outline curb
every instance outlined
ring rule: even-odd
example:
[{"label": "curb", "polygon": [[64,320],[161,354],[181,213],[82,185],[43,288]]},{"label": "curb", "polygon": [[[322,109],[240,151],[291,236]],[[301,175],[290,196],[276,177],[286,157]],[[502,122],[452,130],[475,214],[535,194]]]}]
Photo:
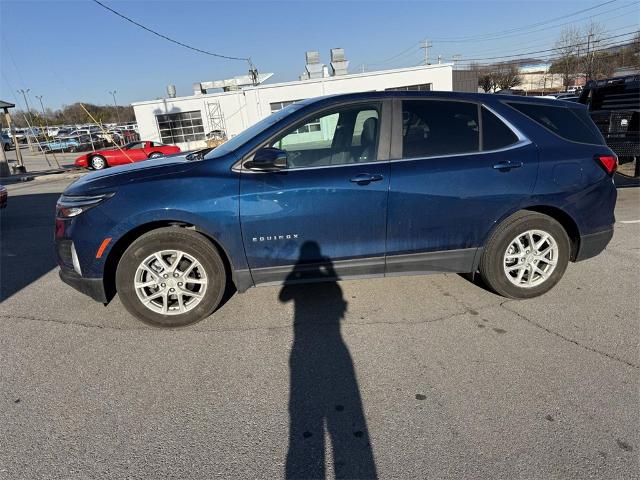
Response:
[{"label": "curb", "polygon": [[84,175],[89,172],[78,169],[72,170],[64,170],[48,171],[46,172],[22,175],[16,175],[9,177],[0,178],[0,184],[7,185],[11,185],[27,183],[32,181],[41,182],[51,181],[65,179],[70,178],[68,179],[79,177]]}]

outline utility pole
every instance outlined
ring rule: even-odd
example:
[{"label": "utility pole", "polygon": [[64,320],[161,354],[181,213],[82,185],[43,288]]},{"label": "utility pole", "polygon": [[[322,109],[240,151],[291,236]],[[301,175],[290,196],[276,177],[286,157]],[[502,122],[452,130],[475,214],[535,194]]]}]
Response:
[{"label": "utility pole", "polygon": [[[30,118],[30,108],[28,104],[27,98],[26,94],[31,90],[28,87],[26,90],[22,89],[18,90],[18,93],[21,93],[23,96],[27,111],[26,113]],[[26,134],[27,139],[28,147],[31,153],[32,152],[34,151],[31,140],[30,135],[31,134],[33,134],[33,130],[31,126],[28,125],[27,136]],[[16,148],[18,148],[18,145],[16,145]]]},{"label": "utility pole", "polygon": [[363,64],[361,66],[361,73],[365,73],[366,71],[366,66],[367,65]]},{"label": "utility pole", "polygon": [[456,67],[458,62],[462,59],[462,55],[458,54],[456,54],[452,56],[452,58],[454,65],[454,70]]},{"label": "utility pole", "polygon": [[594,34],[590,31],[587,36],[588,36],[587,47],[587,54],[586,52],[587,62],[585,76],[585,80],[588,81],[591,77],[591,69],[590,48],[591,38]]},{"label": "utility pole", "polygon": [[431,48],[433,44],[426,39],[420,44],[420,48],[424,49],[425,54],[424,61],[424,65],[429,65],[429,48]]},{"label": "utility pole", "polygon": [[115,94],[118,92],[115,89],[114,91],[110,91],[107,93],[110,93],[113,97],[114,105],[116,109],[116,113],[118,121],[118,124],[121,124],[118,107]]}]

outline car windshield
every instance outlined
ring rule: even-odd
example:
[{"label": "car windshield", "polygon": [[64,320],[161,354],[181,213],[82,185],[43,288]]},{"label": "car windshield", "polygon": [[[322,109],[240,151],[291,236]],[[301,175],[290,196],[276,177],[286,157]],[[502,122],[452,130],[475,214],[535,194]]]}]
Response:
[{"label": "car windshield", "polygon": [[205,159],[219,158],[237,149],[246,143],[254,137],[258,135],[277,122],[288,115],[298,110],[306,104],[302,102],[300,103],[292,104],[270,115],[257,123],[246,129],[237,135],[221,145],[215,148],[205,156]]}]

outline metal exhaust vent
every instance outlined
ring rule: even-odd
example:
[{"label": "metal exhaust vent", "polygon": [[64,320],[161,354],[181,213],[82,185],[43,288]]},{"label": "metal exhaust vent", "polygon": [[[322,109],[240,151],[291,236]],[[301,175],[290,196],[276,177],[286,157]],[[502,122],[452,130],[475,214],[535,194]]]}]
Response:
[{"label": "metal exhaust vent", "polygon": [[318,51],[307,51],[305,54],[306,59],[306,63],[305,68],[307,73],[303,75],[308,79],[322,78],[324,65],[320,61],[320,55]]},{"label": "metal exhaust vent", "polygon": [[335,76],[345,75],[348,73],[348,69],[349,61],[345,59],[345,53],[343,48],[334,48],[330,50],[332,75]]}]

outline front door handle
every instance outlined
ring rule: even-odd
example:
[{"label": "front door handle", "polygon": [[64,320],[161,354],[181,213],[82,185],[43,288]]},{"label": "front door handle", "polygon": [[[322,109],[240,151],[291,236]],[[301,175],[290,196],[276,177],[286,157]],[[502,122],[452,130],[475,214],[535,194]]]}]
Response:
[{"label": "front door handle", "polygon": [[360,185],[364,185],[368,184],[372,182],[380,181],[383,179],[383,175],[375,174],[361,173],[351,178],[350,181],[354,183],[358,183]]},{"label": "front door handle", "polygon": [[521,162],[503,161],[493,165],[493,169],[502,170],[509,170],[515,168],[519,168],[523,166],[523,163]]}]

